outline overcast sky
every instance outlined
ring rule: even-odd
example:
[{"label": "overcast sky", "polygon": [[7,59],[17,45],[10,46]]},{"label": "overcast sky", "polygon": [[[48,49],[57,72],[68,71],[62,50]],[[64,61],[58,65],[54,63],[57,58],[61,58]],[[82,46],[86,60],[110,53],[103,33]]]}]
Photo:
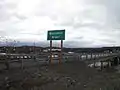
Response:
[{"label": "overcast sky", "polygon": [[119,13],[120,7],[120,0],[0,0],[0,35],[3,37],[9,38],[20,41],[24,41],[33,42],[33,41],[46,43],[47,41],[47,31],[50,30],[58,30],[65,29],[66,31],[66,39],[64,45],[71,47],[83,47],[112,46],[116,46],[120,45],[120,39],[119,41],[120,35],[120,11]]}]

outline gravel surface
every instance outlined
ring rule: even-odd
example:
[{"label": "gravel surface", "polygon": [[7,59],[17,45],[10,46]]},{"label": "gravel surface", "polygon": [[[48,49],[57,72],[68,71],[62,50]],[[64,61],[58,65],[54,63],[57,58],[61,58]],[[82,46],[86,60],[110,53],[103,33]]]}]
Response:
[{"label": "gravel surface", "polygon": [[[38,65],[33,67],[27,67],[22,70],[19,68],[12,68],[8,71],[4,70],[0,72],[0,90],[119,90],[120,82],[120,74],[109,70],[99,71],[93,68],[89,68],[85,63],[81,61],[82,62],[73,62],[61,64],[57,64],[46,66],[39,66],[38,68]],[[5,89],[8,88],[10,89]]]}]

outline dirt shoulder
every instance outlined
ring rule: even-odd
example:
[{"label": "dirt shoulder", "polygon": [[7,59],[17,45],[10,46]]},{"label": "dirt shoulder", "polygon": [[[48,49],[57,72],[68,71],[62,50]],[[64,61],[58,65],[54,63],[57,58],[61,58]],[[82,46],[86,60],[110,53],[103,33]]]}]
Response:
[{"label": "dirt shoulder", "polygon": [[[87,65],[83,62],[72,62],[70,63],[66,63],[58,65],[59,64],[54,65],[44,66],[40,67],[42,66],[37,67],[39,66],[34,67],[24,68],[24,70],[16,69],[12,69],[11,71],[5,72],[1,72],[1,77],[4,77],[4,79],[1,78],[0,80],[1,80],[5,81],[5,77],[9,77],[10,80],[12,84],[9,85],[11,85],[10,89],[13,90],[31,90],[29,89],[38,90],[75,90],[114,90],[115,87],[115,90],[119,90],[120,82],[120,74],[115,72],[105,72],[107,71],[102,72],[97,70],[96,69],[87,67]],[[0,90],[6,90],[1,88]],[[12,82],[13,81],[15,82]]]}]

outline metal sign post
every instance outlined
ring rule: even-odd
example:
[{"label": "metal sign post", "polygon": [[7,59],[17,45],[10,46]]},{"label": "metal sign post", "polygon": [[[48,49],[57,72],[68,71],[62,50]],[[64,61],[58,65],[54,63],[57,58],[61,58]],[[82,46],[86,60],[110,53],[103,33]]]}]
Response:
[{"label": "metal sign post", "polygon": [[52,40],[50,40],[50,59],[49,63],[53,62],[52,61]]},{"label": "metal sign post", "polygon": [[59,63],[61,63],[62,59],[62,54],[63,44],[63,40],[61,40],[61,49],[60,54]]}]

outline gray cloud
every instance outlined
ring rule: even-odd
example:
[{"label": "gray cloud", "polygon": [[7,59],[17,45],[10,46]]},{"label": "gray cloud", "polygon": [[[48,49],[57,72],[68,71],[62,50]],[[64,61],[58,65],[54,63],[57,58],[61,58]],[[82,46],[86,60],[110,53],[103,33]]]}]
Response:
[{"label": "gray cloud", "polygon": [[16,7],[16,4],[15,3],[7,2],[6,1],[8,0],[0,0],[0,22],[6,21],[10,20],[10,19],[12,16]]},{"label": "gray cloud", "polygon": [[118,21],[119,23],[120,19],[120,12],[119,14],[120,6],[120,0],[107,0],[107,2],[106,6],[108,10],[108,17],[109,15],[108,20],[110,20],[115,22]]},{"label": "gray cloud", "polygon": [[0,37],[4,37],[8,35],[7,34],[5,31],[0,31]]},{"label": "gray cloud", "polygon": [[[102,36],[100,37],[104,36],[108,38],[109,39],[103,38],[105,39],[97,39],[101,41],[101,45],[100,43],[101,46],[103,42],[103,46],[105,42],[106,42],[111,45],[113,44],[113,45],[115,44],[120,45],[119,41],[120,33],[120,21],[119,23],[120,17],[120,12],[119,14],[120,5],[119,7],[120,1],[118,0],[94,0],[91,2],[92,1],[88,2],[90,1],[87,2],[92,5],[92,4],[95,5],[99,5],[105,8],[105,12],[102,13],[102,9],[100,6],[101,10],[97,9],[98,11],[98,18],[93,18],[95,17],[90,16],[93,14],[90,14],[91,12],[91,8],[90,10],[84,10],[83,12],[79,12],[78,15],[74,16],[74,19],[70,20],[69,19],[67,24],[67,20],[65,24],[64,21],[57,25],[59,25],[73,27],[73,29],[79,29],[81,31],[83,27],[88,28],[92,30],[92,29],[96,29],[96,31]],[[83,22],[81,18],[82,14],[84,16],[83,18],[85,17],[89,19],[90,17],[90,21],[89,22],[85,22],[84,24],[84,20]],[[96,10],[94,10],[92,9],[94,13]],[[77,18],[77,23],[75,19],[75,18]],[[96,17],[96,15],[95,14],[92,15],[95,16]],[[96,22],[93,21],[98,21]],[[104,20],[105,19],[107,20]]]},{"label": "gray cloud", "polygon": [[15,15],[14,13],[14,17],[18,18],[20,20],[26,20],[28,18],[26,16],[20,15],[16,13]]},{"label": "gray cloud", "polygon": [[[54,29],[58,29],[65,28],[66,30],[66,39],[65,46],[74,47],[97,46],[108,45],[112,45],[117,44],[115,45],[120,45],[119,36],[120,38],[120,15],[119,11],[120,7],[120,1],[118,0],[68,0],[57,2],[55,1],[57,0],[51,0],[50,4],[49,2],[48,4],[48,0],[37,0],[33,1],[31,0],[28,4],[27,0],[23,1],[19,0],[0,0],[0,30],[2,31],[0,35],[2,36],[6,36],[6,35],[10,37],[15,36],[19,36],[19,40],[22,36],[22,39],[26,38],[26,37],[31,39],[32,35],[24,36],[26,35],[19,35],[19,33],[27,33],[40,34],[39,38],[43,38],[42,39],[46,37],[45,34],[47,30]],[[48,43],[42,42],[44,46]]]},{"label": "gray cloud", "polygon": [[67,47],[92,47],[93,46],[93,42],[89,41],[66,41],[65,43],[64,41],[64,46]]},{"label": "gray cloud", "polygon": [[85,38],[82,36],[78,36],[73,39],[80,40]]},{"label": "gray cloud", "polygon": [[114,44],[117,42],[115,40],[107,39],[101,39],[101,41],[107,43],[105,42],[109,43]]}]

